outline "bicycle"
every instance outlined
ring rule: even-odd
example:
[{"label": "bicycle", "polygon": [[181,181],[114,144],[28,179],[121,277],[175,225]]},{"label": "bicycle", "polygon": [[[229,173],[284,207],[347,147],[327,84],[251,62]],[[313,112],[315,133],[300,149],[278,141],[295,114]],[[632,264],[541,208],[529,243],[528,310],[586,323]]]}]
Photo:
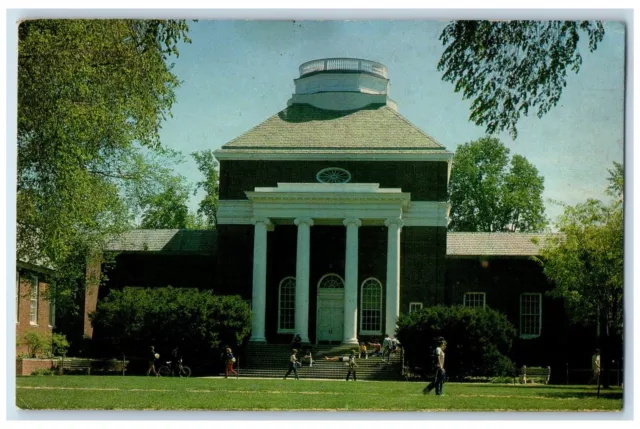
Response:
[{"label": "bicycle", "polygon": [[191,369],[189,367],[182,364],[182,358],[179,358],[176,365],[172,365],[172,361],[166,361],[166,365],[159,368],[158,372],[161,376],[165,377],[172,376],[178,376],[182,378],[190,377],[191,373]]}]

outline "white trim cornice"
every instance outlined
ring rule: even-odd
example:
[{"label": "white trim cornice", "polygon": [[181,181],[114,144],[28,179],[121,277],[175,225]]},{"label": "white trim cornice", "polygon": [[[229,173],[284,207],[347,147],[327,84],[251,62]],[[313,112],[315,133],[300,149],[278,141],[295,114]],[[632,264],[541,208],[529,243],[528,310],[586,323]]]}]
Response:
[{"label": "white trim cornice", "polygon": [[[411,201],[407,208],[402,209],[373,202],[360,202],[356,204],[329,207],[321,203],[311,207],[307,203],[291,201],[286,203],[273,201],[268,209],[271,221],[277,224],[293,224],[293,220],[297,217],[312,217],[316,224],[344,225],[344,219],[357,217],[365,225],[383,225],[384,219],[401,216],[405,227],[422,226],[433,226],[446,227],[449,208],[449,203],[433,201]],[[249,200],[220,200],[218,207],[218,225],[252,225],[254,216],[254,204]],[[265,211],[265,207],[259,207],[258,212]]]},{"label": "white trim cornice", "polygon": [[364,161],[425,161],[448,162],[452,159],[453,153],[442,150],[428,152],[397,151],[383,150],[331,152],[313,151],[298,152],[294,149],[281,150],[265,149],[255,148],[257,149],[219,149],[214,152],[214,156],[218,161],[227,160],[258,161]]}]

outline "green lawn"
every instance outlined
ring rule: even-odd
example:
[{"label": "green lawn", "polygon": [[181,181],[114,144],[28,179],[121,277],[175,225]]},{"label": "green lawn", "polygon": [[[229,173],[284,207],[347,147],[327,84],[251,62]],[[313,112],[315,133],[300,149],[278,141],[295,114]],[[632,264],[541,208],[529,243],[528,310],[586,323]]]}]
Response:
[{"label": "green lawn", "polygon": [[94,376],[34,376],[17,378],[17,407],[25,409],[158,410],[194,410],[283,411],[287,410],[310,411],[620,411],[622,407],[622,391],[618,387],[603,392],[598,400],[594,386],[568,386],[469,384],[446,383],[443,397],[422,394],[423,383],[391,382],[357,382],[302,380],[194,378],[187,379],[144,377]]}]

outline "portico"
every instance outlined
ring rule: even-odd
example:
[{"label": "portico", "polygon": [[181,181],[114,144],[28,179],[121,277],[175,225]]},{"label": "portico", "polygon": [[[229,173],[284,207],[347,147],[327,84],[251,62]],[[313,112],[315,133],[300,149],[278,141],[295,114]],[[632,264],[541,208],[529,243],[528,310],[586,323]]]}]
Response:
[{"label": "portico", "polygon": [[397,104],[389,96],[390,83],[386,67],[374,61],[350,58],[330,58],[310,61],[300,66],[300,77],[294,80],[295,91],[283,109],[215,151],[216,158],[220,163],[220,188],[216,227],[221,248],[218,260],[218,275],[224,286],[250,300],[253,317],[251,342],[287,342],[295,334],[300,334],[303,342],[356,344],[359,339],[381,338],[385,333],[394,335],[398,314],[426,305],[437,305],[444,302],[444,267],[448,207],[447,188],[452,156],[441,144],[399,114]]},{"label": "portico", "polygon": [[[309,279],[310,266],[314,262],[310,259],[311,229],[315,226],[323,225],[346,229],[346,245],[343,250],[344,272],[333,274],[337,287],[325,287],[321,281],[318,285],[318,315],[316,323],[316,340],[339,340],[345,344],[358,344],[358,271],[359,229],[368,226],[387,226],[386,261],[386,284],[382,285],[385,292],[386,300],[384,332],[394,333],[400,306],[400,292],[401,230],[407,217],[409,226],[431,224],[436,218],[447,219],[441,203],[411,202],[411,194],[396,188],[381,188],[377,183],[278,183],[277,187],[258,187],[246,193],[247,201],[221,202],[219,209],[219,221],[227,222],[234,218],[234,223],[253,223],[254,229],[252,310],[253,320],[251,342],[266,342],[265,332],[267,277],[266,263],[268,248],[268,231],[281,225],[295,225],[297,229],[295,276],[295,332],[301,335],[303,342],[309,342],[309,307],[310,293],[315,290]],[[341,333],[334,332],[342,319]]]}]

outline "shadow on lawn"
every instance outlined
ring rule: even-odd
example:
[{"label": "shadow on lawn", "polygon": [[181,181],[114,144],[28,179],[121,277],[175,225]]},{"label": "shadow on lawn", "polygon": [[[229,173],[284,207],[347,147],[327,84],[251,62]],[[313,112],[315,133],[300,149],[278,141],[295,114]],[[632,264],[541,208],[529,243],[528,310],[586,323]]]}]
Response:
[{"label": "shadow on lawn", "polygon": [[[536,395],[554,398],[575,398],[586,399],[597,398],[597,387],[574,386],[568,385],[519,385],[500,385],[500,388],[515,389],[540,389]],[[623,395],[623,391],[619,388],[611,389],[601,389],[600,394],[600,398],[606,399],[617,400],[622,399]],[[473,387],[490,388],[494,388],[498,386],[494,384],[484,384]]]}]

